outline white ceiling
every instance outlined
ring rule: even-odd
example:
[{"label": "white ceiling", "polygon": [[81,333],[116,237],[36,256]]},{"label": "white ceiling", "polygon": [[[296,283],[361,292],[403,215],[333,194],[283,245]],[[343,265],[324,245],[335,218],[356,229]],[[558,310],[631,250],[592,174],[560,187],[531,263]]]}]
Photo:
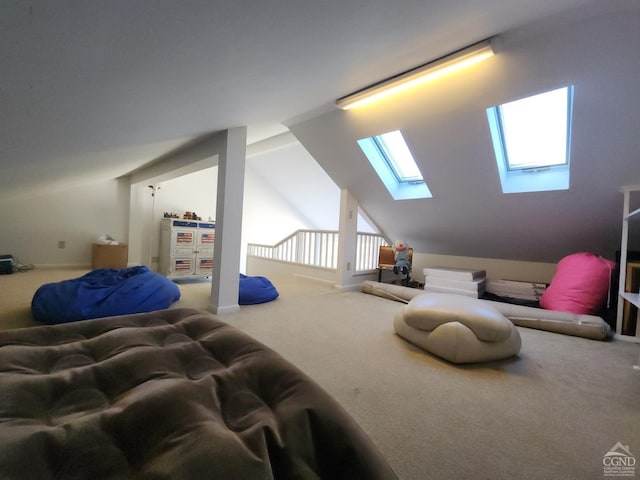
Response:
[{"label": "white ceiling", "polygon": [[367,85],[487,37],[556,13],[591,4],[593,0],[386,0],[354,0],[323,2],[292,0],[268,0],[248,2],[233,0],[119,0],[97,1],[75,0],[3,0],[0,4],[0,190],[2,197],[33,188],[48,190],[125,175],[198,136],[236,126],[247,126],[249,144],[285,131],[283,124],[333,110],[333,100]]}]

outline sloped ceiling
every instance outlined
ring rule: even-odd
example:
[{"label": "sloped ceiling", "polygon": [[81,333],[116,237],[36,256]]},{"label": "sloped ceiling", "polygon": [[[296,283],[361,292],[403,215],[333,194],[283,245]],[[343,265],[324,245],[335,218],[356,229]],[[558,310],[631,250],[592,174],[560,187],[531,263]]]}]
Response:
[{"label": "sloped ceiling", "polygon": [[561,12],[591,4],[594,0],[460,0],[351,0],[344,2],[301,2],[297,0],[267,0],[247,3],[234,0],[186,0],[182,1],[132,0],[87,1],[83,0],[8,0],[0,2],[0,163],[0,197],[4,198],[28,192],[61,189],[82,183],[121,176],[152,163],[168,152],[203,135],[238,126],[247,126],[249,143],[286,131],[283,121],[330,108],[334,99],[395,72],[401,71],[483,38]]},{"label": "sloped ceiling", "polygon": [[[230,0],[156,1],[10,0],[0,2],[0,200],[35,191],[52,191],[90,182],[125,176],[162,158],[166,153],[206,135],[235,126],[248,126],[248,141],[252,144],[290,129],[340,188],[350,189],[366,211],[391,238],[405,237],[418,251],[554,262],[570,250],[584,249],[611,256],[619,241],[621,197],[619,185],[640,182],[638,165],[640,110],[637,86],[640,45],[639,3],[635,0],[396,0],[350,0],[346,2],[301,2],[297,0],[269,0],[247,3]],[[575,84],[574,127],[570,192],[503,196],[500,191],[483,111],[489,106],[565,84]],[[454,77],[371,110],[349,113],[336,110],[334,99],[485,38],[499,35],[503,51],[468,74]],[[435,197],[427,201],[391,201],[356,146],[355,139],[393,129],[402,128]]]},{"label": "sloped ceiling", "polygon": [[[350,189],[366,211],[372,214],[390,238],[405,238],[418,252],[553,262],[574,251],[589,251],[613,258],[620,241],[622,199],[620,185],[640,184],[640,135],[640,97],[637,93],[640,61],[640,10],[636,8],[609,12],[601,11],[542,22],[501,34],[497,55],[462,74],[435,81],[426,87],[362,109],[330,112],[288,126],[340,187]],[[502,195],[485,112],[488,107],[566,85],[575,85],[574,97],[570,191]],[[432,199],[393,201],[356,144],[357,139],[400,128],[433,194]]]}]

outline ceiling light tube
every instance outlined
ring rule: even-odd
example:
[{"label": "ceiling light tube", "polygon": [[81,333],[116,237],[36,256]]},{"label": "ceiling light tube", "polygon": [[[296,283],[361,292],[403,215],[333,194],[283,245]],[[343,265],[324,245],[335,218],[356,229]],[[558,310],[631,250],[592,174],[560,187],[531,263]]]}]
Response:
[{"label": "ceiling light tube", "polygon": [[336,105],[344,110],[360,107],[405,90],[417,86],[434,79],[482,61],[494,55],[490,39],[470,46],[446,56],[410,70],[336,100]]}]

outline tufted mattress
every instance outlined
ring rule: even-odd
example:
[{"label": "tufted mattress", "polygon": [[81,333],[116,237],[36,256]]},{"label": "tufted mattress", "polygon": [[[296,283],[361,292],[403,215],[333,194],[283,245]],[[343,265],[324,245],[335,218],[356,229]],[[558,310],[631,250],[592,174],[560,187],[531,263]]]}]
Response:
[{"label": "tufted mattress", "polygon": [[190,309],[174,309],[155,312],[0,332],[0,478],[5,479],[242,479],[393,479],[396,475],[357,424],[338,403],[308,377],[269,348],[208,313]]}]

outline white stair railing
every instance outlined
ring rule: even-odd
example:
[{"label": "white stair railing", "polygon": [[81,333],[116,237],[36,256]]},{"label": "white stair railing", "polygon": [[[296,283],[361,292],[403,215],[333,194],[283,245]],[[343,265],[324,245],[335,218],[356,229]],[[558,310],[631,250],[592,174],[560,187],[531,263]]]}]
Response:
[{"label": "white stair railing", "polygon": [[376,270],[378,263],[378,259],[380,246],[388,246],[389,242],[382,236],[378,234],[368,233],[357,233],[356,260],[356,265],[355,272],[361,272],[372,271]]},{"label": "white stair railing", "polygon": [[[339,232],[326,230],[298,230],[273,246],[249,243],[247,247],[247,254],[252,256],[335,270],[337,269]],[[383,245],[390,245],[382,235],[369,233],[357,233],[355,272],[360,273],[375,270],[377,266],[379,247]]]},{"label": "white stair railing", "polygon": [[335,231],[321,230],[298,230],[275,245],[271,246],[255,244],[248,244],[248,255],[288,262],[313,266],[321,268],[337,269],[338,247],[339,232]]}]

